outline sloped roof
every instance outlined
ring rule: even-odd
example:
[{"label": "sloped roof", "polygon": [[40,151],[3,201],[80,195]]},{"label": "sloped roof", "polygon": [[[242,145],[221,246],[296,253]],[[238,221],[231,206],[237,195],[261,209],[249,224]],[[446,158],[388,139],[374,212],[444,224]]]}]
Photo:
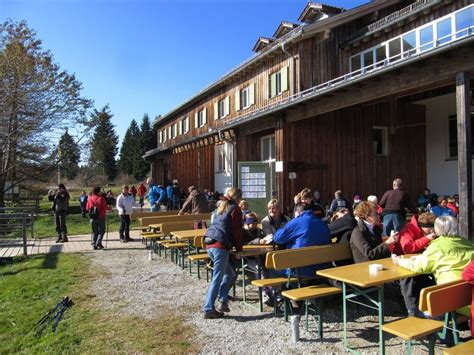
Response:
[{"label": "sloped roof", "polygon": [[298,19],[298,21],[307,23],[311,23],[325,17],[325,15],[337,14],[346,11],[344,8],[338,7],[333,6],[320,3],[308,2],[306,6],[301,14]]},{"label": "sloped roof", "polygon": [[266,47],[273,42],[274,42],[274,40],[273,38],[263,37],[259,37],[259,38],[253,48],[253,52],[257,52],[256,53],[261,51]]},{"label": "sloped roof", "polygon": [[300,25],[297,24],[292,22],[286,21],[282,21],[276,30],[273,36],[275,38],[279,38],[286,34]]}]

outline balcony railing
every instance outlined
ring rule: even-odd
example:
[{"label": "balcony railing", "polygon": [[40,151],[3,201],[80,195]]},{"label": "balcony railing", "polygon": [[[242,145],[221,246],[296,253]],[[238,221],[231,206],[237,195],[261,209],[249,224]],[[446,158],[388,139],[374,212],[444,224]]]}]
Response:
[{"label": "balcony railing", "polygon": [[[385,69],[403,64],[403,63],[439,50],[452,44],[459,41],[474,37],[474,25],[441,38],[437,38],[430,42],[403,52],[394,56],[357,70],[323,83],[285,98],[282,98],[263,107],[254,110],[225,123],[225,127],[233,126],[243,121],[249,120],[253,117],[265,113],[269,113],[284,106],[291,105],[304,101],[311,97],[317,96],[365,77],[371,76]],[[432,45],[432,49],[426,49],[428,45]]]}]

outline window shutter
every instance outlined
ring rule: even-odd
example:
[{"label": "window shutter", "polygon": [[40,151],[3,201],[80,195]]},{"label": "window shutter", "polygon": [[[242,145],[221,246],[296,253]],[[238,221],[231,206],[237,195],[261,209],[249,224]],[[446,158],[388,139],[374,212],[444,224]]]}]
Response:
[{"label": "window shutter", "polygon": [[281,69],[281,91],[283,92],[288,90],[288,66],[286,66]]},{"label": "window shutter", "polygon": [[195,128],[198,128],[198,112],[196,112],[195,115]]},{"label": "window shutter", "polygon": [[178,135],[182,135],[182,131],[183,121],[185,120],[182,120],[178,122]]},{"label": "window shutter", "polygon": [[203,126],[207,124],[207,108],[204,108],[203,111]]},{"label": "window shutter", "polygon": [[255,85],[253,82],[249,87],[249,104],[250,106],[254,104],[255,104]]},{"label": "window shutter", "polygon": [[169,126],[168,129],[168,138],[171,139],[173,138],[171,132],[171,126]]},{"label": "window shutter", "polygon": [[158,136],[159,139],[159,143],[162,143],[162,131],[159,131],[159,138]]},{"label": "window shutter", "polygon": [[225,116],[229,115],[230,111],[230,97],[228,96],[225,97],[224,106],[224,116]]},{"label": "window shutter", "polygon": [[185,133],[189,132],[189,117],[186,117],[185,120],[185,130],[184,134]]},{"label": "window shutter", "polygon": [[166,142],[167,138],[167,133],[166,135],[167,131],[165,127],[162,132],[163,132],[163,142]]},{"label": "window shutter", "polygon": [[214,103],[214,120],[215,120],[219,119],[218,110],[218,101]]},{"label": "window shutter", "polygon": [[240,111],[240,91],[238,88],[235,93],[235,109],[236,111]]},{"label": "window shutter", "polygon": [[272,74],[270,77],[270,98],[272,98],[276,96],[276,74]]}]

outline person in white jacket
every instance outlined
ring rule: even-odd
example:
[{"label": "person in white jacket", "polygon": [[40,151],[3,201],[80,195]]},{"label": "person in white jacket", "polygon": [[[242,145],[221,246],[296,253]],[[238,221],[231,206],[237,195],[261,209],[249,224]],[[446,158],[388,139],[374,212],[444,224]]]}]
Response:
[{"label": "person in white jacket", "polygon": [[120,219],[120,227],[119,231],[120,241],[125,243],[134,239],[130,238],[129,232],[131,217],[134,202],[133,197],[129,192],[129,188],[127,185],[123,185],[122,190],[122,194],[119,195],[116,202],[116,207],[119,213]]}]

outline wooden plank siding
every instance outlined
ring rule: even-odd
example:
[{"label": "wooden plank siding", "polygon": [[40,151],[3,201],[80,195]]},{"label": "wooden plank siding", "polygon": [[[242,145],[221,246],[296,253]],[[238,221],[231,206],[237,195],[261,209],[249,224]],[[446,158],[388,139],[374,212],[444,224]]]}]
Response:
[{"label": "wooden plank siding", "polygon": [[[161,130],[166,129],[175,123],[180,123],[186,116],[189,117],[189,132],[172,139],[168,139],[163,143],[159,145],[162,149],[188,141],[192,137],[201,135],[207,133],[210,129],[215,130],[222,128],[226,122],[249,112],[265,106],[275,101],[289,96],[290,92],[292,76],[291,72],[290,61],[287,55],[283,53],[279,53],[266,62],[261,65],[230,79],[228,83],[220,90],[214,93],[209,93],[209,97],[194,104],[192,109],[178,114],[172,118],[164,125],[158,126],[158,138]],[[269,98],[269,83],[270,75],[280,70],[285,66],[289,66],[288,75],[288,90],[273,98]],[[251,84],[255,84],[255,103],[248,108],[235,111],[235,92],[244,88]],[[228,116],[214,121],[214,103],[224,99],[228,96],[230,99],[230,112]],[[194,118],[196,113],[204,109],[206,107],[207,115],[207,124],[199,128],[195,128]]]},{"label": "wooden plank siding", "polygon": [[[288,126],[285,143],[289,145],[286,161],[302,161],[305,167],[297,173],[297,179],[288,181],[289,196],[286,197],[286,203],[290,204],[293,195],[305,187],[316,189],[322,193],[324,201],[331,201],[334,191],[341,188],[350,199],[356,192],[364,196],[374,194],[379,197],[391,186],[391,182],[396,176],[404,179],[407,192],[414,198],[420,193],[419,189],[426,186],[426,148],[425,143],[424,108],[418,105],[385,102],[374,105],[352,107],[297,122]],[[373,126],[389,126],[388,143],[389,155],[385,157],[374,156],[371,131]]]},{"label": "wooden plank siding", "polygon": [[197,148],[179,153],[170,155],[170,168],[167,178],[171,181],[176,178],[182,188],[186,188],[192,185],[196,186],[201,190],[205,188],[214,189],[214,145],[212,144],[206,146]]}]

